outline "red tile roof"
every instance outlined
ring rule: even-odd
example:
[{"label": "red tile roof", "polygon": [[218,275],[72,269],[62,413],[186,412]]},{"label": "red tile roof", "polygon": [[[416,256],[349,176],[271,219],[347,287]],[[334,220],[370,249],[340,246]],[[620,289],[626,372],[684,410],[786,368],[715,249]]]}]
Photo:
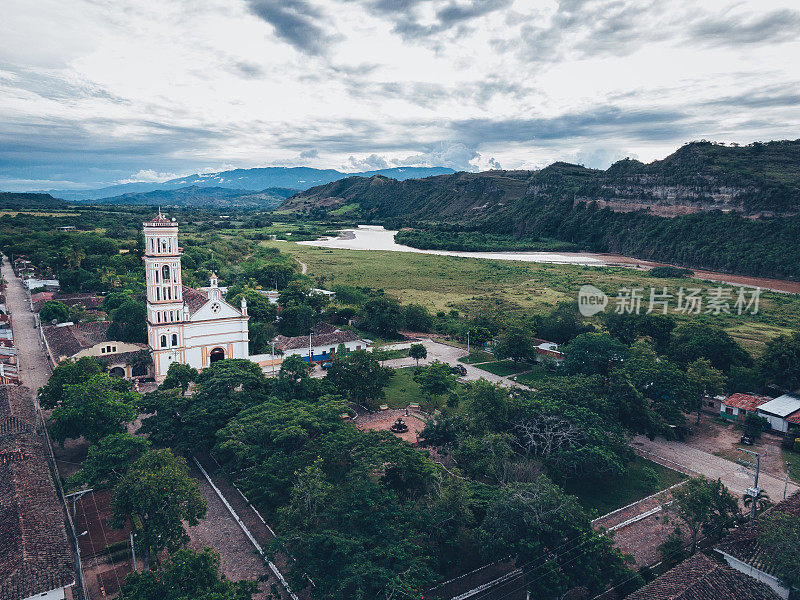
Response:
[{"label": "red tile roof", "polygon": [[696,554],[630,595],[625,600],[776,600],[780,597],[766,585],[710,558],[703,554]]},{"label": "red tile roof", "polygon": [[71,585],[75,582],[74,562],[66,534],[63,508],[58,499],[47,461],[42,438],[35,433],[31,425],[34,421],[33,402],[28,388],[2,386],[0,390],[0,421],[4,422],[6,434],[0,440],[0,478],[0,598],[7,600],[19,600]]},{"label": "red tile roof", "polygon": [[785,418],[786,421],[791,423],[800,425],[800,410]]},{"label": "red tile roof", "polygon": [[43,332],[55,360],[59,361],[64,357],[71,357],[81,350],[107,340],[107,332],[110,322],[105,321],[56,326],[43,326]]},{"label": "red tile roof", "polygon": [[749,412],[753,412],[761,405],[773,399],[772,398],[763,396],[740,393],[735,393],[722,402],[725,406],[734,407]]},{"label": "red tile roof", "polygon": [[[353,341],[360,339],[358,335],[351,331],[336,331],[332,333],[318,334],[311,335],[311,343],[312,347],[327,346],[336,346],[341,343]],[[288,337],[280,335],[275,338],[275,347],[282,351],[308,348],[309,344],[309,335],[302,336]]]},{"label": "red tile roof", "polygon": [[184,304],[189,308],[190,315],[195,313],[207,303],[209,299],[207,294],[185,285],[182,288],[182,292]]},{"label": "red tile roof", "polygon": [[753,525],[747,525],[735,530],[725,538],[714,548],[718,551],[727,554],[763,572],[774,575],[770,555],[758,541],[759,533],[759,521],[766,515],[782,513],[800,517],[800,491],[787,499],[771,507],[759,516]]}]

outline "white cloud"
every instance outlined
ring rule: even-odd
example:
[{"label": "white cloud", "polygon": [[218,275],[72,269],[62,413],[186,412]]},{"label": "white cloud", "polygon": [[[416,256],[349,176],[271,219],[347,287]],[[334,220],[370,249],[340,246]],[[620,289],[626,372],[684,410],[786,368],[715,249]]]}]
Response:
[{"label": "white cloud", "polygon": [[[800,40],[795,31],[800,15],[796,0],[748,2],[672,0],[668,5],[650,0],[522,0],[487,2],[440,0],[392,2],[388,0],[176,0],[166,3],[155,0],[39,0],[7,0],[0,27],[0,163],[8,180],[62,180],[77,185],[131,181],[158,181],[180,174],[269,165],[343,166],[349,170],[369,170],[388,165],[428,165],[467,169],[541,165],[557,158],[604,165],[618,154],[634,152],[644,161],[660,158],[684,142],[701,138],[745,142],[760,139],[800,137],[800,117],[791,90],[800,88]],[[636,123],[628,115],[646,115]]]},{"label": "white cloud", "polygon": [[180,177],[180,175],[173,173],[161,173],[148,169],[141,169],[136,173],[127,178],[117,181],[120,184],[144,182],[149,183],[159,183]]}]

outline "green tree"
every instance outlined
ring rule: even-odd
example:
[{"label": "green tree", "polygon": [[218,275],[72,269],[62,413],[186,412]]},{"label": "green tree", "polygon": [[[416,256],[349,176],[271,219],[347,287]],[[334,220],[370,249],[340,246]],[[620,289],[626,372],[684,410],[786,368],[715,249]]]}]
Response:
[{"label": "green tree", "polygon": [[278,322],[278,329],[282,335],[291,337],[305,335],[309,335],[310,331],[317,319],[317,315],[313,308],[307,305],[300,305],[290,304],[281,311],[280,318]]},{"label": "green tree", "polygon": [[310,400],[315,397],[316,388],[315,383],[310,376],[309,363],[298,355],[291,355],[283,359],[273,390],[273,394],[277,397],[285,401],[296,400]]},{"label": "green tree", "polygon": [[769,341],[766,346],[764,353],[759,360],[758,365],[761,376],[766,383],[775,385],[782,389],[793,390],[800,387],[800,332],[793,332],[791,336],[782,335]]},{"label": "green tree", "polygon": [[411,344],[409,351],[409,356],[415,359],[417,368],[419,367],[419,360],[427,358],[427,350],[423,343],[417,343],[415,344]]},{"label": "green tree", "polygon": [[79,485],[85,484],[96,489],[116,485],[125,474],[132,463],[136,460],[149,448],[150,444],[147,439],[125,432],[107,435],[89,448],[87,458],[83,463],[82,468],[69,478],[70,484]]},{"label": "green tree", "polygon": [[251,288],[245,288],[243,291],[232,297],[229,301],[234,307],[239,307],[241,303],[242,298],[246,299],[248,312],[251,318],[251,322],[255,321],[265,323],[272,323],[275,319],[277,315],[277,307],[269,301],[266,296]]},{"label": "green tree", "polygon": [[701,322],[694,321],[680,325],[674,330],[669,349],[670,358],[681,365],[686,366],[700,358],[706,358],[711,361],[713,366],[725,373],[729,371],[732,366],[750,366],[752,360],[750,356],[729,334],[719,327],[714,326]]},{"label": "green tree", "polygon": [[421,368],[414,378],[419,384],[422,391],[429,397],[442,395],[452,390],[456,384],[456,377],[451,373],[451,369],[449,365],[438,360],[435,360]]},{"label": "green tree", "polygon": [[145,303],[131,299],[126,301],[118,308],[113,313],[112,322],[107,331],[107,338],[124,342],[137,343],[147,343],[147,325],[146,321],[147,315]]},{"label": "green tree", "polygon": [[280,306],[285,308],[291,306],[299,306],[308,304],[310,290],[310,286],[306,283],[302,281],[292,281],[286,286],[280,294],[278,302]]},{"label": "green tree", "polygon": [[366,406],[377,407],[379,401],[385,397],[385,389],[394,371],[390,368],[381,366],[378,360],[369,353],[363,350],[354,352],[344,358],[340,358],[333,362],[328,370],[327,378],[341,394],[352,401]]},{"label": "green tree", "polygon": [[184,363],[172,362],[169,367],[166,376],[159,389],[180,389],[184,396],[188,390],[190,384],[198,379],[198,370]]},{"label": "green tree", "polygon": [[685,543],[682,530],[676,526],[663,543],[657,547],[663,563],[667,568],[671,568],[682,562],[687,556]]},{"label": "green tree", "polygon": [[688,384],[690,388],[689,404],[687,406],[687,410],[692,410],[697,412],[697,423],[700,423],[703,404],[703,400],[705,396],[714,396],[724,391],[725,387],[726,379],[721,371],[713,367],[711,361],[706,358],[699,358],[688,365],[686,373]]},{"label": "green tree", "polygon": [[619,361],[624,357],[626,349],[622,343],[607,334],[599,333],[582,333],[569,342],[564,350],[565,359],[563,365],[566,372],[572,374],[599,375],[607,375],[615,362]]},{"label": "green tree", "polygon": [[774,571],[784,584],[790,587],[800,587],[800,561],[797,550],[800,546],[800,517],[786,512],[773,511],[772,514],[762,516],[759,520],[759,541],[764,548]]},{"label": "green tree", "polygon": [[535,351],[532,334],[527,328],[521,325],[517,325],[510,328],[500,336],[494,347],[494,353],[499,358],[511,358],[515,364],[521,361],[527,360],[531,358]]},{"label": "green tree", "polygon": [[728,529],[734,525],[739,514],[738,502],[728,491],[719,479],[715,480],[709,480],[702,476],[690,479],[672,492],[675,500],[675,509],[679,517],[685,524],[691,537],[690,551],[693,555],[697,546],[698,537],[701,531],[712,537],[719,538]]},{"label": "green tree", "polygon": [[430,331],[433,324],[433,320],[427,308],[418,304],[410,304],[404,307],[404,326],[411,331],[424,332]]},{"label": "green tree", "polygon": [[137,415],[136,405],[137,395],[130,391],[128,382],[102,374],[91,376],[87,381],[64,385],[62,401],[52,412],[50,420],[50,432],[53,439],[63,444],[66,439],[84,437],[94,444],[107,435],[124,431],[125,424],[133,421]]},{"label": "green tree", "polygon": [[760,488],[755,496],[745,493],[742,498],[745,508],[751,508],[755,502],[755,510],[757,515],[762,512],[772,505],[767,492],[761,489]]},{"label": "green tree", "polygon": [[206,547],[201,553],[184,547],[171,555],[166,563],[157,570],[131,573],[126,579],[119,596],[121,600],[251,600],[254,593],[258,591],[258,583],[253,581],[228,581],[220,571],[220,559],[219,554]]},{"label": "green tree", "polygon": [[492,333],[488,328],[479,326],[470,326],[469,329],[470,339],[470,343],[473,348],[482,348],[486,343],[492,339]]},{"label": "green tree", "polygon": [[39,316],[43,324],[48,324],[53,322],[60,323],[66,322],[70,320],[70,314],[69,309],[63,302],[52,300],[45,302],[39,313]]},{"label": "green tree", "polygon": [[[488,558],[499,559],[511,554],[519,565],[536,565],[536,569],[528,567],[523,570],[525,584],[532,596],[547,598],[557,597],[578,585],[585,587],[593,594],[601,592],[611,583],[630,577],[632,573],[627,569],[622,555],[613,545],[611,538],[593,531],[587,515],[574,497],[568,495],[543,475],[531,483],[515,483],[501,488],[487,509],[486,515],[478,531],[478,543]],[[580,547],[580,553],[573,550]]]},{"label": "green tree", "polygon": [[593,327],[582,322],[576,302],[561,302],[548,314],[538,318],[534,324],[534,329],[538,337],[560,344],[565,344],[582,333],[593,331]]},{"label": "green tree", "polygon": [[122,527],[130,518],[141,523],[141,529],[136,533],[135,544],[140,553],[155,558],[165,548],[174,553],[189,539],[183,527],[184,520],[190,526],[196,525],[206,512],[206,504],[198,488],[197,483],[191,476],[185,459],[174,455],[167,449],[147,451],[134,462],[115,488],[112,500],[113,522],[116,527]]},{"label": "green tree", "polygon": [[399,303],[396,299],[386,296],[381,296],[368,301],[363,307],[359,324],[364,329],[375,333],[384,337],[391,338],[396,337],[398,332],[404,325],[404,319],[403,310]]},{"label": "green tree", "polygon": [[104,366],[94,358],[84,357],[74,362],[66,361],[56,367],[46,385],[39,390],[39,400],[42,407],[47,409],[54,408],[64,400],[64,391],[67,385],[72,385],[82,383],[94,376],[102,374],[104,370]]}]

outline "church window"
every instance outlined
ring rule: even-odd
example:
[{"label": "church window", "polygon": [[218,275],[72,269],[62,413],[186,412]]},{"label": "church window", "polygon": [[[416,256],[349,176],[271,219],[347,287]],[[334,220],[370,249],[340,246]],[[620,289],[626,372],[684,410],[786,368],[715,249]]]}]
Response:
[{"label": "church window", "polygon": [[165,335],[161,335],[160,342],[162,348],[166,348],[167,346],[167,336]]},{"label": "church window", "polygon": [[169,265],[163,265],[162,270],[162,277],[164,282],[169,282],[170,280],[170,269]]},{"label": "church window", "polygon": [[171,288],[169,287],[165,287],[164,290],[164,300],[171,299]]},{"label": "church window", "polygon": [[157,301],[161,299],[160,296],[160,288],[156,288],[155,293],[156,291],[156,299]]},{"label": "church window", "polygon": [[155,283],[159,283],[159,272],[157,268],[156,267],[154,274],[155,279]]},{"label": "church window", "polygon": [[172,345],[174,346],[178,346],[178,335],[174,333],[173,335],[172,333]]},{"label": "church window", "polygon": [[156,312],[157,320],[158,323],[161,323],[161,314],[160,312]]},{"label": "church window", "polygon": [[174,313],[173,311],[169,311],[169,319],[171,323],[174,319]]}]

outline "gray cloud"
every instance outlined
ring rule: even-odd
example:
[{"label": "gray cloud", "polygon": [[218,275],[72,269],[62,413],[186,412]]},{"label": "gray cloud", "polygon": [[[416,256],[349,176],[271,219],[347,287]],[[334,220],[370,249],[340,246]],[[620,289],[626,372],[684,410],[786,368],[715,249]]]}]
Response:
[{"label": "gray cloud", "polygon": [[240,74],[246,78],[258,78],[264,76],[264,71],[259,65],[244,61],[237,61],[233,63],[233,68]]},{"label": "gray cloud", "polygon": [[300,152],[299,157],[300,159],[319,158],[319,154],[318,150],[314,149],[311,149]]},{"label": "gray cloud", "polygon": [[301,52],[314,55],[322,54],[328,44],[333,39],[318,24],[324,21],[324,16],[320,10],[305,0],[247,0],[250,9],[255,15],[272,25],[277,36],[291,45]]},{"label": "gray cloud", "polygon": [[798,39],[798,30],[800,30],[800,12],[786,9],[772,11],[766,15],[758,16],[751,15],[747,16],[737,15],[724,18],[707,17],[693,25],[690,34],[699,41],[714,45],[731,45],[771,43]]},{"label": "gray cloud", "polygon": [[477,169],[473,161],[481,156],[475,149],[460,142],[440,142],[416,154],[394,161],[397,166],[438,166],[449,167],[461,171],[472,171]]}]

